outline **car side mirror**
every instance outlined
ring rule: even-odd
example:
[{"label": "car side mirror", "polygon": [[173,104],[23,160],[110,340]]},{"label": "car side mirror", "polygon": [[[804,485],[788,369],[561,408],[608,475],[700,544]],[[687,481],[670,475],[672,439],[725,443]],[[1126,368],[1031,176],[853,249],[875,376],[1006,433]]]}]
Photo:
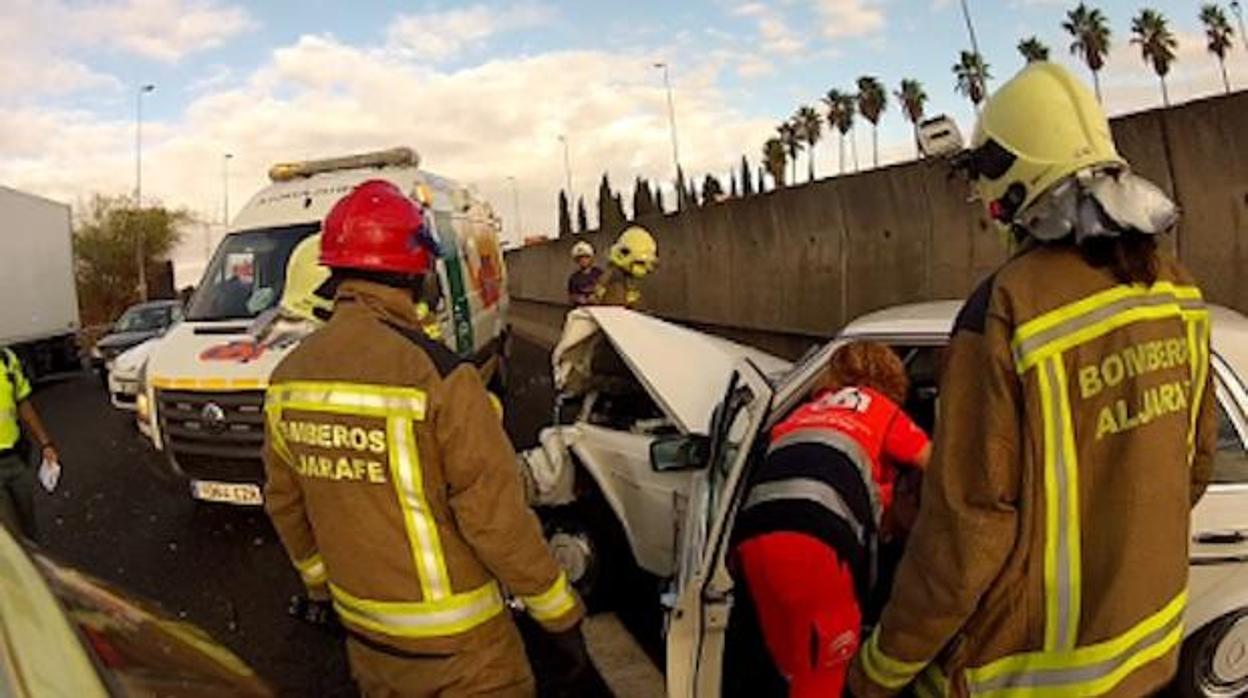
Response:
[{"label": "car side mirror", "polygon": [[699,435],[674,435],[658,438],[650,443],[650,459],[652,467],[656,472],[674,472],[701,469],[707,465],[709,458],[709,439]]}]

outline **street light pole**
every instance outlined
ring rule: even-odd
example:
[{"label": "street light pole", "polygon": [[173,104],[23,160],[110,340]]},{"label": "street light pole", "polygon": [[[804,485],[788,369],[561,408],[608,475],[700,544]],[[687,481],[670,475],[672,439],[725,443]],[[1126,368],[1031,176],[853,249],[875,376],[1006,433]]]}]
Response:
[{"label": "street light pole", "polygon": [[513,215],[514,225],[517,237],[516,243],[523,243],[523,232],[520,214],[517,180],[515,176],[508,176],[507,178],[511,185],[513,202]]},{"label": "street light pole", "polygon": [[674,177],[679,179],[681,170],[680,166],[676,120],[674,106],[674,98],[670,78],[669,65],[665,62],[655,62],[654,67],[662,70],[667,97],[670,133],[672,142],[673,158],[676,171]]},{"label": "street light pole", "polygon": [[[136,172],[135,201],[140,217],[143,209],[142,194],[142,98],[144,94],[154,91],[155,84],[145,84],[140,86],[136,94]],[[136,260],[138,267],[138,288],[140,300],[146,301],[148,297],[146,274],[144,240],[141,216],[136,223]]]},{"label": "street light pole", "polygon": [[979,74],[980,84],[985,93],[987,92],[987,78],[984,72],[984,60],[980,50],[968,6],[967,0],[959,0],[970,40],[972,49],[977,58],[977,71]]},{"label": "street light pole", "polygon": [[572,184],[572,177],[570,163],[569,147],[567,137],[561,134],[557,137],[563,146],[563,150],[565,170],[566,191],[569,198],[570,204],[573,197]]},{"label": "street light pole", "polygon": [[1238,0],[1231,0],[1230,5],[1232,11],[1237,17],[1240,34],[1246,50],[1248,50],[1248,34],[1246,34],[1244,21],[1243,10],[1241,4]]}]

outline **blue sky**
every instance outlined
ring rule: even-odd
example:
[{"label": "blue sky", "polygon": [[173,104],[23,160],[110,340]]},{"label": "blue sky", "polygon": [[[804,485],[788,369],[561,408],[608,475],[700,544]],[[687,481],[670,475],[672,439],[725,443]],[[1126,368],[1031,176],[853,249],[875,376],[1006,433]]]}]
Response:
[{"label": "blue sky", "polygon": [[[202,0],[6,0],[0,30],[0,183],[75,202],[95,192],[120,193],[133,188],[134,89],[139,83],[156,83],[156,92],[145,96],[144,192],[167,203],[189,207],[210,223],[221,218],[220,154],[232,151],[230,196],[239,203],[261,186],[271,161],[407,143],[422,151],[430,170],[472,182],[499,202],[509,201],[505,179],[517,177],[525,235],[546,232],[554,221],[553,199],[563,177],[558,134],[569,136],[576,191],[590,191],[604,170],[618,183],[634,177],[670,178],[671,158],[661,74],[650,65],[658,59],[671,64],[683,160],[689,174],[724,173],[744,153],[753,160],[775,124],[833,87],[851,89],[858,75],[877,75],[893,90],[902,77],[920,79],[931,97],[928,113],[950,112],[970,130],[972,111],[954,89],[950,67],[968,41],[957,0],[720,0],[604,2],[511,1],[374,3]],[[1014,47],[1020,38],[1034,34],[1053,48],[1054,57],[1077,68],[1059,21],[1074,3],[1042,0],[969,1],[981,45],[999,85],[1023,64]],[[1130,18],[1143,4],[1136,1],[1096,1],[1111,20],[1115,46],[1103,78],[1110,112],[1152,107],[1160,100],[1157,83],[1128,42]],[[1200,2],[1153,0],[1150,5],[1170,17],[1181,44],[1170,93],[1181,101],[1221,90],[1216,64],[1205,52],[1197,16]],[[909,156],[909,127],[893,105],[882,121],[880,138],[885,162]],[[1248,55],[1238,43],[1230,68],[1234,87],[1248,87]],[[832,174],[837,157],[830,138],[816,150],[821,175]],[[860,164],[869,161],[869,130],[858,129]]]}]

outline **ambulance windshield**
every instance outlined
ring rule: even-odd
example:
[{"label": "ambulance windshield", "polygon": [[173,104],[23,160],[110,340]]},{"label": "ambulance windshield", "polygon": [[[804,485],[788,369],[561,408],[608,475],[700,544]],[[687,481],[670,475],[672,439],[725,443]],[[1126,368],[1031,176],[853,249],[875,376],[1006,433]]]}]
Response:
[{"label": "ambulance windshield", "polygon": [[232,233],[224,239],[218,248],[190,303],[186,317],[192,321],[244,320],[253,318],[276,305],[282,296],[288,259],[298,243],[319,230],[319,224],[304,224]]}]

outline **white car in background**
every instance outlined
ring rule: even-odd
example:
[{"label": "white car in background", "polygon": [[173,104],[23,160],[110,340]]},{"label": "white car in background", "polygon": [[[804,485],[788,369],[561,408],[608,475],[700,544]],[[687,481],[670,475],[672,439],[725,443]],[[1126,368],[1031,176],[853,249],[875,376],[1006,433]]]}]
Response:
[{"label": "white car in background", "polygon": [[136,410],[136,401],[140,393],[140,383],[141,373],[151,352],[159,340],[158,336],[130,348],[120,354],[111,362],[107,376],[107,387],[112,405],[118,409],[132,411]]},{"label": "white car in background", "polygon": [[571,311],[552,360],[557,398],[555,424],[540,433],[540,446],[520,455],[530,501],[544,522],[549,544],[577,587],[596,609],[611,606],[631,570],[638,568],[663,580],[675,574],[679,530],[694,470],[704,466],[713,412],[739,361],[748,360],[765,372],[778,375],[790,369],[790,363],[763,352],[620,307],[590,307]]},{"label": "white car in background", "polygon": [[[666,676],[669,696],[707,697],[720,696],[726,633],[735,589],[724,559],[743,479],[758,440],[808,395],[837,346],[854,339],[871,339],[892,345],[905,360],[913,385],[906,409],[923,425],[931,428],[937,416],[938,367],[960,303],[950,301],[901,306],[862,317],[779,380],[748,359],[740,362],[728,381],[707,379],[696,388],[719,394],[719,418],[711,432],[708,465],[689,476],[684,490],[686,518],[673,534],[679,536],[680,564],[675,574],[674,605],[668,619]],[[1189,595],[1181,666],[1175,685],[1179,695],[1228,697],[1248,695],[1248,386],[1248,318],[1233,311],[1212,307],[1212,359],[1218,411],[1218,444],[1213,482],[1193,513]],[[688,391],[698,376],[679,377]]]}]

